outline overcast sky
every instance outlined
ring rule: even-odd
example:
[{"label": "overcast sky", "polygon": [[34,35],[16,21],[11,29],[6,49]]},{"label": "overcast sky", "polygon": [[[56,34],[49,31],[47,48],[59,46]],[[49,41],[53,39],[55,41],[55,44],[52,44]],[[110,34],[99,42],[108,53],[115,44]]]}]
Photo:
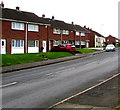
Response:
[{"label": "overcast sky", "polygon": [[48,18],[52,18],[50,17],[55,16],[55,19],[60,20],[62,20],[68,23],[74,22],[74,24],[78,24],[82,26],[86,25],[87,27],[91,28],[96,31],[100,33],[106,37],[107,36],[110,34],[116,37],[118,37],[118,4],[119,0],[0,0],[4,2],[5,8],[10,8],[15,9],[16,5],[20,7],[20,10],[25,11],[32,12],[36,14],[41,17],[43,13]]}]

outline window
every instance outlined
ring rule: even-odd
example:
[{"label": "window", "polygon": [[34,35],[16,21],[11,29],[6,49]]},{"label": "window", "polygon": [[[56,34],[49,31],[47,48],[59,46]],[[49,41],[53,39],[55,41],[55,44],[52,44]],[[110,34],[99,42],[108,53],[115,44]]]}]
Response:
[{"label": "window", "polygon": [[39,41],[37,40],[28,40],[28,47],[39,47]]},{"label": "window", "polygon": [[12,29],[20,30],[24,30],[24,23],[22,23],[12,22]]},{"label": "window", "polygon": [[81,32],[81,36],[85,36],[85,33]]},{"label": "window", "polygon": [[77,31],[76,30],[76,35],[80,36],[79,35],[81,34]]},{"label": "window", "polygon": [[56,46],[60,44],[60,41],[58,40],[54,40],[54,46]]},{"label": "window", "polygon": [[61,34],[60,29],[54,29],[53,32],[55,34],[60,34],[60,32]]},{"label": "window", "polygon": [[37,25],[28,24],[28,31],[33,31],[38,32],[39,30],[39,26]]},{"label": "window", "polygon": [[24,40],[12,40],[12,47],[24,47]]},{"label": "window", "polygon": [[109,39],[106,40],[109,42]]},{"label": "window", "polygon": [[68,35],[69,35],[69,31],[67,30],[63,30],[63,34]]},{"label": "window", "polygon": [[4,41],[2,41],[2,46],[4,46]]},{"label": "window", "polygon": [[100,38],[96,38],[96,42],[100,42]]}]

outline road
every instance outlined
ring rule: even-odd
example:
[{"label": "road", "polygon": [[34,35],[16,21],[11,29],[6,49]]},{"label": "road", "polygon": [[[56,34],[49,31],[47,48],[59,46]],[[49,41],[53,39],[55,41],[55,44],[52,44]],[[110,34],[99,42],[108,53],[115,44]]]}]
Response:
[{"label": "road", "polygon": [[30,69],[13,72],[9,73],[3,74],[3,86],[2,88],[3,108],[46,108],[68,97],[86,89],[96,84],[113,75],[117,73],[118,73],[118,54],[120,51],[120,49],[118,53],[118,51],[114,52],[105,52],[103,53],[82,58],[64,62],[43,66]]}]

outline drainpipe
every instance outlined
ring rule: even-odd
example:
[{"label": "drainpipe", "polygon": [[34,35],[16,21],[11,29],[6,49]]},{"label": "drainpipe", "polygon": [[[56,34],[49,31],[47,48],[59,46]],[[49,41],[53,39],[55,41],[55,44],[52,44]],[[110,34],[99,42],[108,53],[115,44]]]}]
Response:
[{"label": "drainpipe", "polygon": [[74,31],[74,45],[76,45],[76,31]]},{"label": "drainpipe", "polygon": [[62,43],[63,38],[61,37],[63,37],[62,34],[62,32],[64,31],[60,30],[61,38],[61,45]]},{"label": "drainpipe", "polygon": [[28,21],[26,24],[26,28],[25,37],[25,53],[28,53]]},{"label": "drainpipe", "polygon": [[80,40],[79,44],[80,46],[80,50],[81,48],[81,32],[79,32]]},{"label": "drainpipe", "polygon": [[47,30],[47,51],[49,51],[49,45],[50,47],[49,40],[49,26],[46,26]]}]

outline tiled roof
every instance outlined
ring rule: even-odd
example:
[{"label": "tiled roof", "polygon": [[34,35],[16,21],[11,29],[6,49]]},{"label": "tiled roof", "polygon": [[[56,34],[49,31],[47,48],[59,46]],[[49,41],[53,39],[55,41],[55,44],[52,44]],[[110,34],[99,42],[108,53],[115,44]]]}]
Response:
[{"label": "tiled roof", "polygon": [[63,21],[53,19],[40,17],[35,14],[31,12],[27,12],[18,10],[18,11],[14,9],[2,8],[1,7],[2,13],[2,18],[6,19],[15,20],[29,22],[39,23],[48,24],[50,25],[54,28],[58,28],[64,30],[72,30],[82,32],[88,33],[89,32],[85,29],[78,25],[70,24],[66,23]]},{"label": "tiled roof", "polygon": [[30,12],[21,11],[13,10],[15,9],[2,8],[2,18],[7,19],[17,20],[22,21],[30,22],[41,23],[47,23],[44,19],[39,17],[35,14]]},{"label": "tiled roof", "polygon": [[93,30],[88,28],[83,28],[87,30],[88,30],[88,31],[93,33],[100,37],[104,37],[104,36],[97,32]]},{"label": "tiled roof", "polygon": [[97,36],[104,37],[104,36],[97,32],[92,30],[92,32],[94,32]]},{"label": "tiled roof", "polygon": [[65,21],[55,20],[51,20],[53,19],[49,20],[50,23],[52,27],[66,30],[72,30],[82,32],[88,33],[89,31],[86,30],[79,25],[76,25],[63,22]]},{"label": "tiled roof", "polygon": [[88,33],[90,32],[88,31],[79,25],[74,25],[74,27],[76,30],[77,31]]},{"label": "tiled roof", "polygon": [[50,19],[52,20],[49,20],[49,24],[50,23],[52,27],[56,28],[69,30],[70,26],[69,28],[69,25],[66,25],[68,24],[63,21],[57,20]]}]

